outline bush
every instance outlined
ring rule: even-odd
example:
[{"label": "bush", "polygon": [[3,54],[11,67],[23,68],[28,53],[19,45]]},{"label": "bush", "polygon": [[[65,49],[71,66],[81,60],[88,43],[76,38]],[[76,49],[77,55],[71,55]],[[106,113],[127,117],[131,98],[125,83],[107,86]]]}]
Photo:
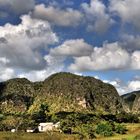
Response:
[{"label": "bush", "polygon": [[117,120],[115,120],[119,123],[139,123],[139,119],[137,115],[129,113],[121,113],[123,114],[118,114],[116,117]]},{"label": "bush", "polygon": [[120,124],[115,124],[115,132],[119,134],[125,134],[126,132],[126,127],[124,125]]},{"label": "bush", "polygon": [[32,120],[35,120],[36,123],[45,122],[48,120],[48,115],[45,114],[49,112],[49,105],[48,107],[47,103],[44,103],[40,105],[39,111],[34,112],[32,115]]},{"label": "bush", "polygon": [[72,128],[71,121],[69,120],[62,120],[60,124],[60,127],[63,132],[67,134],[71,134],[72,132]]},{"label": "bush", "polygon": [[140,140],[140,135],[138,135],[133,139],[136,140]]},{"label": "bush", "polygon": [[5,116],[2,114],[0,114],[0,121],[2,121],[3,120]]},{"label": "bush", "polygon": [[82,137],[83,135],[83,138],[91,139],[95,138],[95,132],[93,124],[84,124],[80,126],[78,126],[76,130],[79,131],[77,133],[81,135]]},{"label": "bush", "polygon": [[112,136],[113,134],[112,126],[107,122],[103,122],[98,124],[96,129],[96,133],[104,136]]},{"label": "bush", "polygon": [[[61,130],[65,133],[70,134],[77,134],[83,137],[84,138],[93,138],[95,137],[94,133],[95,135],[95,130],[92,123],[94,118],[95,118],[95,116],[91,114],[87,114],[77,113],[72,112],[70,113],[66,113],[68,114],[64,117],[60,119]],[[56,116],[51,117],[54,118],[53,120],[55,120],[55,117]]]}]

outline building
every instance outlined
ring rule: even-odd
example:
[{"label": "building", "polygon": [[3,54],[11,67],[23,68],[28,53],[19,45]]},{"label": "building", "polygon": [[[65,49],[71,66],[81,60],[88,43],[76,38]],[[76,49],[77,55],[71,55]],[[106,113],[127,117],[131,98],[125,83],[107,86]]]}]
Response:
[{"label": "building", "polygon": [[29,133],[34,133],[34,129],[27,129],[26,132]]},{"label": "building", "polygon": [[57,131],[56,130],[58,131],[60,126],[60,122],[54,124],[53,122],[49,122],[45,123],[40,123],[38,127],[39,132],[53,131]]},{"label": "building", "polygon": [[16,129],[11,129],[11,132],[14,133],[16,132]]}]

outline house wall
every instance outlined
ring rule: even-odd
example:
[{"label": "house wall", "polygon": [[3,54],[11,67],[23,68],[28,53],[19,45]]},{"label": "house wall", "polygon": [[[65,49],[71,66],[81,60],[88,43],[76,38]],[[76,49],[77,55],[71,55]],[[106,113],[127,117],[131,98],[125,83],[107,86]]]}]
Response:
[{"label": "house wall", "polygon": [[54,130],[59,128],[60,126],[60,122],[59,122],[55,124],[51,123],[40,123],[38,127],[39,132],[53,131]]},{"label": "house wall", "polygon": [[53,124],[51,125],[41,126],[41,124],[38,128],[40,133],[41,132],[52,131],[54,127]]}]

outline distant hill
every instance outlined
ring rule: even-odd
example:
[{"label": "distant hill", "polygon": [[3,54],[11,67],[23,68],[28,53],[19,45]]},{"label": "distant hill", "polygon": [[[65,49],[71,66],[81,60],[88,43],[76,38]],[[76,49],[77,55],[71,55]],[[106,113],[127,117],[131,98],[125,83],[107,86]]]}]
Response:
[{"label": "distant hill", "polygon": [[62,72],[60,73],[54,74],[47,78],[45,81],[41,82],[37,82],[33,83],[26,79],[22,79],[16,78],[18,79],[12,79],[5,82],[0,83],[0,108],[2,112],[9,113],[26,112],[26,111],[30,113],[36,110],[39,105],[43,102],[46,102],[49,106],[51,112],[68,111],[77,111],[81,112],[86,111],[92,111],[102,113],[112,113],[114,114],[123,111],[121,100],[116,90],[112,85],[104,83],[100,80],[96,79],[92,77],[88,77],[80,76],[69,73]]},{"label": "distant hill", "polygon": [[[112,85],[104,83],[100,80],[96,79],[92,77],[87,77],[79,76],[69,73],[58,73],[51,76],[44,81],[43,88],[42,87],[43,92],[42,93],[53,97],[55,101],[60,98],[64,101],[61,101],[62,105],[61,104],[61,109],[68,109],[63,105],[65,105],[71,110],[74,108],[76,110],[80,109],[87,110],[85,109],[103,112],[110,112],[115,113],[121,111],[122,107],[121,106],[120,98],[116,90]],[[64,104],[62,103],[65,102]]]},{"label": "distant hill", "polygon": [[20,79],[16,78],[18,79],[12,79],[5,82],[0,83],[0,110],[1,108],[2,112],[9,113],[13,113],[22,112],[26,111],[33,102],[33,100],[36,95],[35,89],[34,88],[33,83],[32,83],[28,80],[24,78]]},{"label": "distant hill", "polygon": [[130,112],[136,114],[140,114],[140,91],[135,91],[130,93],[129,93],[121,96],[123,100],[123,104],[124,108],[127,112]]}]

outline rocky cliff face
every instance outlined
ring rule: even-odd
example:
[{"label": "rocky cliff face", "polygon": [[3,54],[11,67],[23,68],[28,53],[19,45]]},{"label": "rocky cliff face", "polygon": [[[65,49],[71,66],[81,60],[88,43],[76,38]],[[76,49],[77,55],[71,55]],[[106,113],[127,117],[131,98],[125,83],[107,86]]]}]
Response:
[{"label": "rocky cliff face", "polygon": [[0,107],[1,111],[8,112],[24,112],[30,110],[35,110],[35,107],[42,103],[43,102],[47,102],[52,112],[65,111],[93,111],[103,113],[112,113],[114,114],[123,110],[120,97],[119,96],[116,90],[112,85],[103,83],[103,82],[92,77],[87,77],[79,76],[69,73],[57,73],[47,78],[45,81],[41,82],[32,83],[26,79],[13,79],[6,82],[1,83],[0,86]]},{"label": "rocky cliff face", "polygon": [[26,79],[20,79],[16,78],[18,79],[12,79],[2,83],[0,83],[0,108],[2,112],[9,113],[17,113],[26,111],[32,103],[35,96],[35,90],[32,83]]},{"label": "rocky cliff face", "polygon": [[[63,97],[63,102],[65,102],[66,106],[69,106],[69,109],[76,108],[74,109],[86,109],[94,111],[103,112],[107,112],[116,113],[122,111],[122,108],[120,98],[116,90],[112,85],[104,83],[101,81],[92,77],[87,77],[79,76],[69,73],[58,73],[60,74],[55,74],[51,76],[44,81],[44,84],[42,90],[43,90],[42,93],[47,95],[50,96],[54,96],[54,100],[56,100],[60,97]],[[65,106],[62,105],[61,108],[66,110]],[[70,105],[75,105],[75,107],[73,106]]]},{"label": "rocky cliff face", "polygon": [[136,92],[129,93],[122,96],[123,104],[123,106],[126,111],[130,113],[136,114],[140,114],[140,91],[134,91]]}]

